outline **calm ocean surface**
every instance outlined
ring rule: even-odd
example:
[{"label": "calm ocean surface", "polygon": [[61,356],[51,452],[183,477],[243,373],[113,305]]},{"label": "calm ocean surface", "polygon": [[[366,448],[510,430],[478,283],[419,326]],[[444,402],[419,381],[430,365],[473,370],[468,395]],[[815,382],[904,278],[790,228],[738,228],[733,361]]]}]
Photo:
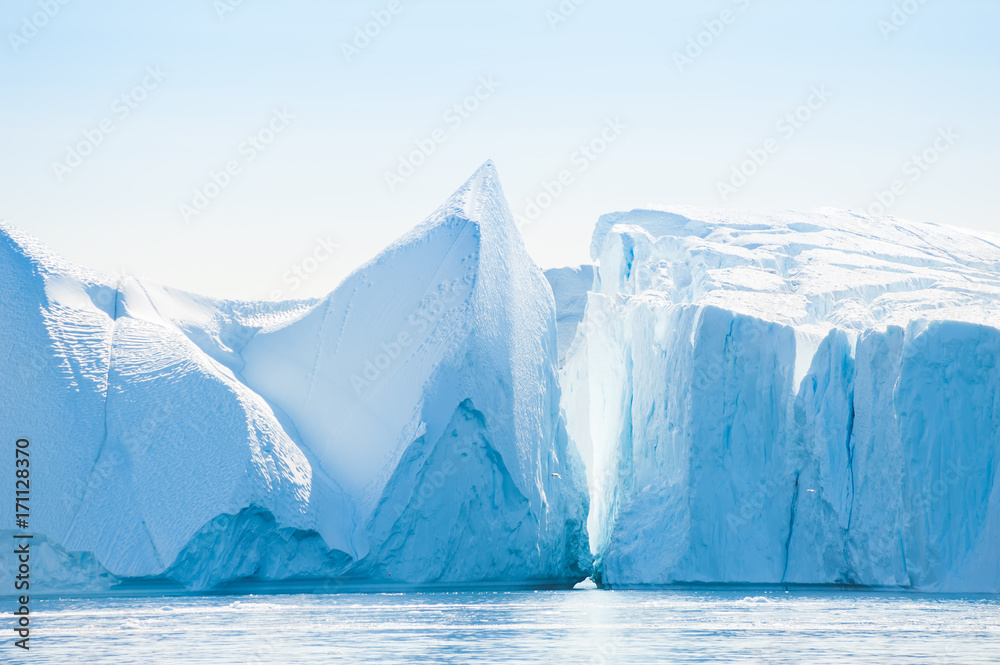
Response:
[{"label": "calm ocean surface", "polygon": [[948,597],[867,592],[822,592],[743,589],[739,590],[603,591],[598,590],[260,596],[167,597],[127,599],[33,600],[31,652],[18,654],[7,629],[0,650],[0,662],[69,664],[80,663],[478,663],[650,663],[755,662],[780,663],[1000,663],[1000,597]]}]

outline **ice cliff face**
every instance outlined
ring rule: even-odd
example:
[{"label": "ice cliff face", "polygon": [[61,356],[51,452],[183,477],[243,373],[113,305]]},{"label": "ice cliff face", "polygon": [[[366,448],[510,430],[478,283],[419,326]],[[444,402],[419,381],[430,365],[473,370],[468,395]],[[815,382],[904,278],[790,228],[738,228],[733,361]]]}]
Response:
[{"label": "ice cliff face", "polygon": [[[202,590],[237,580],[271,581],[321,579],[383,584],[573,583],[589,573],[584,471],[559,412],[556,326],[551,288],[524,250],[491,164],[486,165],[428,220],[348,278],[337,290],[321,300],[276,303],[215,301],[130,278],[117,280],[75,267],[12,228],[0,226],[0,430],[5,441],[31,440],[32,514],[38,590],[104,589],[118,581],[155,578]],[[14,501],[0,501],[0,530],[14,523]]]},{"label": "ice cliff face", "polygon": [[559,359],[560,368],[564,362],[586,309],[588,294],[594,287],[595,270],[592,264],[572,267],[556,268],[545,270],[545,277],[549,282],[556,299],[557,324]]},{"label": "ice cliff face", "polygon": [[[538,271],[524,250],[491,164],[486,165],[429,219],[361,268],[325,299],[277,303],[216,301],[131,278],[115,279],[71,265],[12,228],[0,225],[0,438],[31,440],[33,591],[103,590],[119,583],[175,583],[195,590],[248,581],[280,584],[321,580],[347,584],[569,584],[590,572],[592,546],[599,580],[610,587],[687,583],[837,583],[960,592],[1000,592],[1000,238],[939,227],[865,218],[838,211],[755,215],[676,208],[605,215],[594,232],[592,254],[600,266]],[[0,505],[0,537],[10,537],[14,507],[12,483]]]},{"label": "ice cliff face", "polygon": [[605,585],[618,587],[686,582],[757,583],[844,583],[944,591],[1000,592],[1000,305],[1000,238],[929,225],[874,220],[838,211],[755,215],[679,208],[618,213],[600,218],[591,250],[600,272],[562,370],[563,407],[587,465],[592,498],[589,524],[599,575]]}]

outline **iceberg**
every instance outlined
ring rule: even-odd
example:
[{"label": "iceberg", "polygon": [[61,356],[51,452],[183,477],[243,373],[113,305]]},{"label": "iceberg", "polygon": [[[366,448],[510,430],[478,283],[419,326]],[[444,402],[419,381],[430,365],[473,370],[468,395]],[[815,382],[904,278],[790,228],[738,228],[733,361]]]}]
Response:
[{"label": "iceberg", "polygon": [[610,589],[690,583],[843,584],[943,592],[1000,592],[1000,242],[998,236],[888,218],[876,219],[841,211],[747,213],[678,207],[613,213],[600,218],[592,238],[591,256],[600,268],[561,368],[563,412],[587,467],[592,509],[588,521],[597,579]]},{"label": "iceberg", "polygon": [[572,267],[553,268],[545,271],[545,277],[549,282],[556,300],[556,314],[559,366],[564,364],[580,323],[583,319],[588,299],[588,294],[593,288],[595,276],[594,265],[581,265]]},{"label": "iceberg", "polygon": [[[551,287],[524,249],[491,163],[487,163],[430,218],[359,269],[326,298],[280,302],[238,302],[205,298],[132,277],[116,278],[75,266],[9,225],[0,225],[0,423],[3,441],[30,441],[34,590],[103,592],[127,584],[170,584],[194,591],[230,584],[322,580],[365,585],[572,585],[590,574],[585,470],[561,417],[555,305]],[[0,502],[0,537],[12,537],[14,500]],[[13,574],[4,556],[0,576]]]},{"label": "iceberg", "polygon": [[[642,209],[601,216],[593,233],[590,265],[540,271],[525,250],[491,163],[487,163],[437,211],[322,298],[276,302],[227,301],[199,296],[132,277],[113,277],[71,264],[10,225],[0,224],[0,432],[5,442],[30,441],[32,564],[34,591],[99,593],[143,585],[190,590],[496,586],[571,586],[591,574],[606,589],[689,584],[859,585],[936,592],[1000,592],[1000,236],[839,211],[748,213],[687,208]],[[14,534],[15,501],[0,502],[0,538]],[[0,575],[14,575],[9,559],[0,559]]]}]

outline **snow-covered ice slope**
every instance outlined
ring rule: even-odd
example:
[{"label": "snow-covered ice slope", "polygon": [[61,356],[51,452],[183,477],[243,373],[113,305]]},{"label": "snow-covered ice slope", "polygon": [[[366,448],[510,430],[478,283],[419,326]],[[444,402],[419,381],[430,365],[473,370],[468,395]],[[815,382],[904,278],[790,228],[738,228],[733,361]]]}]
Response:
[{"label": "snow-covered ice slope", "polygon": [[[325,299],[276,303],[222,301],[204,298],[133,278],[117,279],[78,268],[9,226],[0,226],[0,432],[9,449],[17,438],[30,439],[35,590],[103,589],[127,578],[163,578],[198,590],[237,580],[337,579],[360,583],[572,583],[589,573],[584,470],[560,417],[554,301],[549,284],[525,252],[491,164],[486,164],[429,219],[361,268]],[[0,536],[9,538],[14,520],[13,482],[6,484],[0,504]]]},{"label": "snow-covered ice slope", "polygon": [[593,235],[592,255],[600,263],[597,281],[562,371],[563,403],[570,431],[587,463],[592,496],[591,535],[602,583],[613,586],[690,582],[751,583],[849,583],[940,591],[1000,591],[1000,237],[931,225],[872,219],[838,211],[760,214],[674,208],[602,216]]}]

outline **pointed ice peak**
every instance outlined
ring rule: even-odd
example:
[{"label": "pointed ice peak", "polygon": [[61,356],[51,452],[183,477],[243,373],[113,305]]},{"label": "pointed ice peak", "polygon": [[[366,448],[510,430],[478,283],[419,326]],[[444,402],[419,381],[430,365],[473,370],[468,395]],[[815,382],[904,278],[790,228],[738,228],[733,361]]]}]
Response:
[{"label": "pointed ice peak", "polygon": [[468,191],[484,184],[490,185],[499,183],[499,177],[493,160],[487,160],[471,175],[459,191]]},{"label": "pointed ice peak", "polygon": [[495,201],[496,197],[503,199],[498,173],[491,159],[482,164],[449,199],[442,207],[442,211],[451,208],[453,212],[457,212],[470,221],[480,221],[480,216],[484,208],[481,204],[491,199]]},{"label": "pointed ice peak", "polygon": [[492,181],[499,183],[499,176],[493,160],[489,159],[481,165],[469,180]]}]

